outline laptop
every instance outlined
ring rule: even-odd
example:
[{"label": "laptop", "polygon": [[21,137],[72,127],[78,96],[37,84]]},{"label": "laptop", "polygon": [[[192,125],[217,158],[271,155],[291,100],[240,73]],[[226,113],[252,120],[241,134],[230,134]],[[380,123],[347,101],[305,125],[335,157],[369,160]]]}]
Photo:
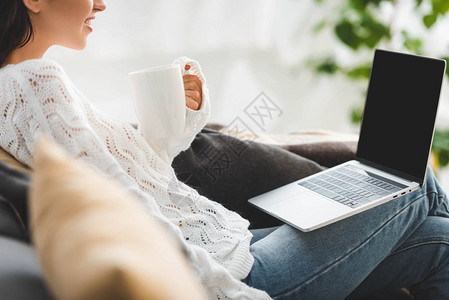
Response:
[{"label": "laptop", "polygon": [[446,60],[376,49],[374,55],[355,159],[325,170],[249,199],[248,202],[263,211],[302,231],[306,232],[314,230],[362,212],[412,192],[423,186],[434,133],[435,122],[443,79],[446,67]]}]

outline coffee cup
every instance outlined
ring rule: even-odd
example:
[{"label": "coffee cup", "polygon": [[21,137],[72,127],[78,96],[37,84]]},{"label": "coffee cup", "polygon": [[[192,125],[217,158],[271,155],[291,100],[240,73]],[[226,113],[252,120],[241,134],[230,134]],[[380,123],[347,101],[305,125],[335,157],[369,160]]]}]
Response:
[{"label": "coffee cup", "polygon": [[181,67],[178,63],[166,66],[151,68],[129,73],[128,75],[131,89],[134,107],[141,129],[145,136],[151,139],[160,139],[175,140],[185,131],[185,116],[186,110],[184,86]]}]

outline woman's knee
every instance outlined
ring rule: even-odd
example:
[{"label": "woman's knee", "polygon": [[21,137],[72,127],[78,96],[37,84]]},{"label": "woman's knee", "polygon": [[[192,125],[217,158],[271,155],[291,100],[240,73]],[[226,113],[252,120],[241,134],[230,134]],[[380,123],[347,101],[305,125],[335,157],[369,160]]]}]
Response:
[{"label": "woman's knee", "polygon": [[[392,253],[393,254],[412,248],[422,246],[431,245],[434,252],[431,254],[435,259],[432,260],[438,265],[440,265],[444,262],[449,263],[449,218],[437,216],[429,216],[413,233],[407,240]],[[430,255],[429,253],[425,255]]]},{"label": "woman's knee", "polygon": [[449,218],[445,217],[437,216],[428,216],[426,220],[419,226],[407,240],[405,243],[395,250],[396,253],[410,247],[429,242],[430,243],[440,243],[447,252],[449,256]]},{"label": "woman's knee", "polygon": [[[412,235],[409,239],[394,252],[395,253],[414,248],[422,248],[421,253],[424,260],[421,264],[427,265],[428,273],[423,281],[411,286],[411,290],[417,299],[448,299],[449,291],[446,286],[449,279],[449,218],[445,217],[429,216],[426,220]],[[425,262],[428,257],[428,263]],[[417,255],[416,259],[420,259]]]},{"label": "woman's knee", "polygon": [[446,196],[446,195],[443,189],[440,185],[431,167],[429,165],[427,168],[426,176],[423,187],[424,188],[430,191],[434,191],[438,194],[442,196]]},{"label": "woman's knee", "polygon": [[429,200],[429,211],[428,216],[436,216],[449,217],[449,202],[447,196],[445,192],[439,183],[432,169],[428,167],[424,184],[422,188]]}]

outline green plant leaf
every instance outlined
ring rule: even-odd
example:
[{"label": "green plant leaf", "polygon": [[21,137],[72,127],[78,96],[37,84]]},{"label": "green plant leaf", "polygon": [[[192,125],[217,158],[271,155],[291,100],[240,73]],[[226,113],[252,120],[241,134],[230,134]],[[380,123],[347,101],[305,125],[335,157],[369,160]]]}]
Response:
[{"label": "green plant leaf", "polygon": [[445,0],[446,1],[441,1],[441,7],[440,14],[445,15],[449,10],[449,1]]},{"label": "green plant leaf", "polygon": [[401,32],[404,39],[404,47],[411,52],[418,54],[422,54],[423,52],[423,40],[422,40],[418,38],[412,38],[407,31],[404,30]]},{"label": "green plant leaf", "polygon": [[447,0],[432,0],[432,5],[433,15],[434,13],[437,17],[440,13],[440,15],[445,15],[449,9],[449,4]]},{"label": "green plant leaf", "polygon": [[340,68],[336,62],[334,58],[326,58],[321,62],[316,65],[315,69],[317,73],[328,74],[334,74],[340,70]]},{"label": "green plant leaf", "polygon": [[434,135],[434,137],[432,147],[432,151],[434,151],[438,157],[438,159],[440,167],[444,167],[448,165],[449,165],[449,131],[445,131],[437,129],[436,128]]},{"label": "green plant leaf", "polygon": [[363,107],[361,106],[356,106],[351,109],[351,115],[350,113],[351,118],[351,122],[355,125],[359,125],[361,123],[363,115]]},{"label": "green plant leaf", "polygon": [[362,11],[364,10],[370,1],[362,0],[349,0],[351,7],[357,10]]},{"label": "green plant leaf", "polygon": [[439,129],[435,130],[433,144],[432,143],[432,148],[437,151],[445,151],[449,152],[449,131],[447,131],[437,130]]},{"label": "green plant leaf", "polygon": [[323,20],[321,21],[314,26],[312,30],[315,34],[319,33],[321,30],[325,28],[327,24],[327,20]]},{"label": "green plant leaf", "polygon": [[348,77],[352,79],[369,79],[371,70],[371,63],[367,63],[367,64],[360,65],[348,70],[345,72]]},{"label": "green plant leaf", "polygon": [[431,28],[435,23],[437,19],[437,15],[433,14],[430,14],[423,17],[423,22],[424,24],[427,28]]},{"label": "green plant leaf", "polygon": [[437,151],[438,159],[440,167],[446,167],[449,163],[449,152],[443,151],[439,151],[438,153]]},{"label": "green plant leaf", "polygon": [[385,38],[389,39],[391,37],[389,28],[380,22],[375,19],[372,15],[365,13],[362,17],[359,29],[360,28],[365,31],[366,31],[366,35],[363,39],[363,43],[370,48],[374,48],[381,40]]},{"label": "green plant leaf", "polygon": [[390,0],[349,0],[351,7],[359,11],[364,11],[370,5],[377,7],[378,7],[381,2],[384,1],[392,1]]},{"label": "green plant leaf", "polygon": [[345,18],[335,26],[335,32],[338,38],[345,44],[354,50],[358,50],[359,46],[365,46],[372,49],[376,47],[382,39],[387,39],[391,38],[390,29],[377,20],[371,15],[365,12],[360,15],[360,20],[350,21],[349,19]]},{"label": "green plant leaf", "polygon": [[341,22],[336,25],[335,29],[335,33],[340,40],[345,44],[356,51],[359,48],[360,44],[360,38],[355,34],[354,30],[354,26],[351,22],[344,18]]}]

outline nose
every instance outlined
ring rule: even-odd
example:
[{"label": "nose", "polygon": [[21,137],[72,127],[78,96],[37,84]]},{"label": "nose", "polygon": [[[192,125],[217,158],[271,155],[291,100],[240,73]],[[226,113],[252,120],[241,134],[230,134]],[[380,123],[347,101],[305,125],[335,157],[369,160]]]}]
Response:
[{"label": "nose", "polygon": [[94,0],[94,6],[93,10],[95,11],[99,11],[100,12],[105,10],[106,9],[106,5],[104,0]]}]

